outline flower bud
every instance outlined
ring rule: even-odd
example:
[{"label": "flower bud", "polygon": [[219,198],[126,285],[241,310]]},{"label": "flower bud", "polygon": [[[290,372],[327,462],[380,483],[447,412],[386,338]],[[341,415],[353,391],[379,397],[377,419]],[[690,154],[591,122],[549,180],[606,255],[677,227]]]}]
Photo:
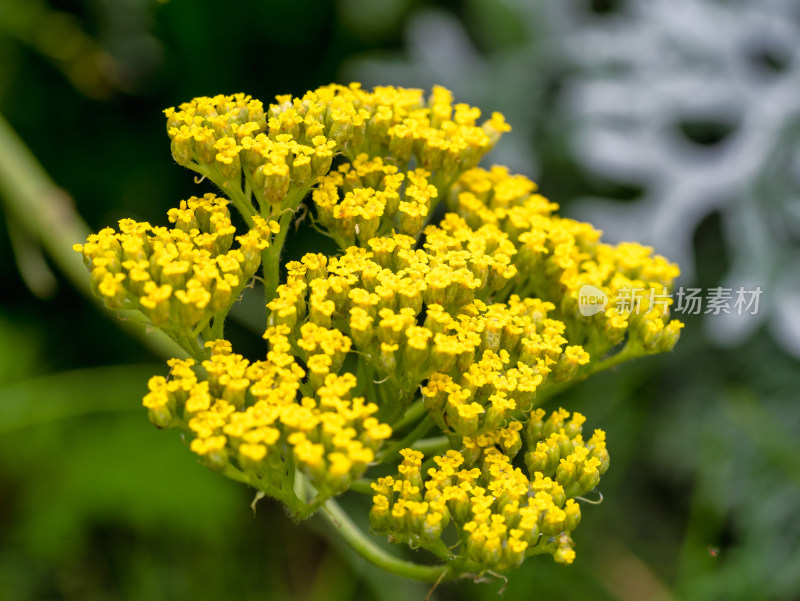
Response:
[{"label": "flower bud", "polygon": [[572,417],[565,425],[565,434],[568,438],[573,439],[582,433],[582,426],[586,419],[584,415],[576,411],[572,413]]},{"label": "flower bud", "polygon": [[315,178],[319,178],[325,175],[330,171],[333,155],[333,149],[336,143],[332,140],[326,140],[324,136],[316,136],[311,140],[315,147],[315,151],[312,157],[312,170]]},{"label": "flower bud", "polygon": [[212,163],[217,153],[215,147],[215,138],[212,130],[204,127],[202,129],[198,129],[194,132],[193,137],[194,155],[200,164],[204,165],[208,165]]},{"label": "flower bud", "polygon": [[438,512],[428,512],[425,516],[425,520],[422,529],[422,536],[429,542],[438,541],[446,524],[442,513]]},{"label": "flower bud", "polygon": [[176,134],[171,141],[171,152],[174,159],[179,165],[186,167],[192,164],[193,153],[191,139],[187,136],[183,134]]},{"label": "flower bud", "polygon": [[590,491],[598,485],[600,480],[600,474],[598,470],[599,464],[599,460],[595,458],[591,458],[584,463],[582,471],[579,478],[579,482],[584,492]]},{"label": "flower bud", "polygon": [[291,169],[291,179],[294,184],[301,188],[310,184],[313,176],[312,171],[312,162],[310,157],[305,154],[300,154],[294,158]]},{"label": "flower bud", "polygon": [[456,360],[462,349],[462,346],[455,336],[449,336],[442,334],[436,334],[434,337],[434,347],[431,353],[431,368],[435,371],[446,373],[450,372],[455,365]]},{"label": "flower bud", "polygon": [[[172,287],[168,285],[158,286],[153,281],[148,281],[145,285],[144,289],[145,293],[139,300],[144,312],[153,324],[157,326],[167,323],[170,319],[172,310],[170,299],[173,293]],[[178,291],[185,295],[185,291]]]},{"label": "flower bud", "polygon": [[449,425],[461,436],[470,436],[477,432],[480,424],[480,417],[484,412],[483,407],[477,403],[467,403],[463,401],[463,395],[451,394],[445,407],[445,413]]},{"label": "flower bud", "polygon": [[143,398],[143,406],[148,409],[148,417],[153,424],[159,428],[164,428],[169,427],[173,417],[171,407],[173,405],[167,391],[158,389],[153,385],[157,378],[152,378],[150,384],[151,391]]},{"label": "flower bud", "polygon": [[350,311],[350,334],[357,347],[361,349],[367,349],[371,343],[374,335],[374,331],[373,326],[374,320],[362,307],[353,307]]},{"label": "flower bud", "polygon": [[449,512],[454,522],[458,524],[464,524],[468,518],[470,513],[470,505],[469,498],[464,489],[458,486],[452,486],[445,489],[446,504]]},{"label": "flower bud", "polygon": [[226,467],[228,463],[228,452],[226,448],[226,436],[219,435],[205,438],[195,438],[191,443],[190,447],[192,451],[200,456],[202,461],[206,466],[215,471],[220,471]]},{"label": "flower bud", "polygon": [[556,382],[568,382],[575,378],[578,372],[580,366],[588,364],[590,359],[589,354],[585,352],[581,346],[568,346],[559,358],[554,371],[554,378]]},{"label": "flower bud", "polygon": [[291,181],[289,167],[284,163],[266,163],[254,171],[254,183],[258,186],[262,186],[263,195],[266,201],[274,205],[279,205],[287,195]]},{"label": "flower bud", "polygon": [[545,413],[544,409],[538,408],[531,412],[525,428],[525,433],[528,446],[535,446],[535,443],[544,438],[544,424],[543,420]]},{"label": "flower bud", "polygon": [[680,330],[684,327],[683,323],[677,320],[671,320],[663,329],[659,340],[654,349],[657,352],[668,352],[672,350],[679,339],[680,335]]},{"label": "flower bud", "polygon": [[513,536],[509,538],[503,551],[503,560],[510,568],[519,566],[525,558],[525,552],[528,547],[528,543],[526,541],[520,540],[519,536]]},{"label": "flower bud", "polygon": [[333,122],[328,133],[328,138],[334,141],[338,147],[342,147],[352,139],[353,135],[353,123],[350,116],[334,111],[332,115]]},{"label": "flower bud", "polygon": [[389,150],[392,157],[394,157],[398,164],[402,165],[407,164],[411,156],[413,144],[413,132],[406,124],[396,124],[389,131],[390,138],[389,145]]},{"label": "flower bud", "polygon": [[369,519],[370,527],[377,532],[384,532],[390,529],[391,525],[391,518],[389,501],[385,495],[379,494],[372,497],[373,503],[369,513]]},{"label": "flower bud", "polygon": [[551,506],[547,510],[542,519],[542,524],[541,528],[544,535],[550,536],[554,536],[564,530],[566,522],[566,512],[563,510],[555,506]]},{"label": "flower bud", "polygon": [[569,546],[559,546],[553,555],[554,561],[557,563],[567,565],[572,564],[575,558],[576,554],[574,550]]},{"label": "flower bud", "polygon": [[241,470],[246,473],[251,473],[259,476],[264,473],[263,466],[264,460],[268,454],[268,450],[266,446],[262,444],[258,444],[244,443],[239,446],[236,455]]},{"label": "flower bud", "polygon": [[482,340],[481,350],[489,350],[493,352],[497,352],[500,346],[503,329],[503,324],[499,318],[491,317],[485,321],[484,329],[481,336]]},{"label": "flower bud", "polygon": [[579,504],[574,501],[574,499],[569,499],[566,503],[564,509],[566,515],[565,524],[565,529],[567,532],[571,532],[575,530],[579,524],[581,519],[581,513]]},{"label": "flower bud", "polygon": [[560,459],[560,463],[556,471],[556,479],[560,485],[566,488],[570,486],[577,478],[578,474],[578,466],[571,456]]},{"label": "flower bud", "polygon": [[380,344],[380,352],[378,360],[378,363],[383,373],[390,375],[396,374],[397,362],[396,353],[400,345],[384,342]]},{"label": "flower bud", "polygon": [[425,328],[417,326],[413,326],[405,330],[406,343],[403,350],[403,362],[413,373],[421,375],[426,373],[427,369],[427,361],[429,353],[429,341],[432,336],[429,330]]}]

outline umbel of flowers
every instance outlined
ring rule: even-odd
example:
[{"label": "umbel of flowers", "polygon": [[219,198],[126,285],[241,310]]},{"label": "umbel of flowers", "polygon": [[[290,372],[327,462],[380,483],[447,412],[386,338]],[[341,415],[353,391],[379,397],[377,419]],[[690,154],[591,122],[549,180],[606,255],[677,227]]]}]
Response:
[{"label": "umbel of flowers", "polygon": [[[566,386],[628,359],[672,349],[682,324],[669,318],[669,303],[650,303],[643,293],[638,312],[618,312],[616,300],[629,290],[668,292],[679,268],[639,244],[608,245],[591,225],[560,217],[531,181],[500,166],[483,169],[478,162],[510,128],[498,112],[482,121],[480,109],[453,102],[450,92],[437,86],[427,97],[422,90],[380,87],[368,92],[355,84],[326,86],[296,98],[281,95],[270,106],[245,95],[203,97],[165,111],[174,161],[216,184],[216,191],[183,201],[167,213],[171,228],[125,219],[74,247],[83,255],[94,290],[109,308],[135,315],[170,336],[186,353],[168,362],[168,373],[151,378],[144,404],[154,425],[186,432],[193,452],[209,467],[284,503],[292,516],[303,520],[319,510],[361,554],[391,571],[426,580],[509,571],[531,555],[548,554],[558,563],[571,564],[582,504],[610,465],[603,431],[585,431],[583,415],[543,406]],[[264,353],[244,358],[225,338],[225,319],[234,304],[257,280],[263,286],[267,322]],[[357,528],[333,498],[348,491],[372,496],[371,531],[430,553],[418,564],[391,556]],[[330,237],[340,249],[331,255],[311,251],[298,261],[280,262],[286,233],[298,226],[312,227]],[[591,284],[608,296],[607,309],[585,317],[579,310],[581,287]],[[229,208],[239,211],[244,229],[234,227]]]}]

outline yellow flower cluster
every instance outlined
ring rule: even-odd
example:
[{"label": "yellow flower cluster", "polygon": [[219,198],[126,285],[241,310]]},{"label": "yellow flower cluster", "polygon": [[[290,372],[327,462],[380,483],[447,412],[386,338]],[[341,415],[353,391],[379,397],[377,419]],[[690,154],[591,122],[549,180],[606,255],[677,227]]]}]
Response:
[{"label": "yellow flower cluster", "polygon": [[[614,246],[600,242],[601,233],[590,225],[553,215],[557,205],[537,194],[535,184],[523,176],[510,174],[504,167],[493,167],[489,170],[477,168],[464,173],[450,190],[446,205],[475,229],[488,223],[498,227],[516,247],[515,264],[520,274],[511,290],[525,297],[534,296],[554,303],[567,327],[569,340],[586,348],[592,356],[600,356],[628,336],[636,339],[647,352],[670,351],[677,341],[682,324],[669,318],[670,301],[666,296],[679,272],[678,267],[660,256],[653,256],[651,248],[632,243],[624,243]],[[586,317],[579,313],[580,291],[586,285],[594,286],[606,294],[608,301],[605,311]],[[621,300],[632,291],[637,291],[635,302],[630,311],[620,310]]]},{"label": "yellow flower cluster", "polygon": [[508,303],[491,305],[459,322],[478,334],[479,347],[469,352],[470,360],[460,365],[456,360],[454,369],[440,371],[431,375],[421,392],[426,406],[443,431],[469,437],[493,431],[503,426],[512,418],[522,418],[531,410],[538,390],[545,381],[561,381],[574,377],[579,366],[589,362],[589,355],[579,346],[564,346],[567,341],[563,336],[564,323],[545,317],[553,305],[534,299],[521,300],[513,295]]},{"label": "yellow flower cluster", "polygon": [[[511,415],[521,415],[530,410],[538,386],[552,373],[558,382],[576,375],[578,366],[588,362],[588,355],[578,346],[566,346],[563,323],[546,317],[553,304],[512,296],[507,303],[486,304],[479,297],[489,298],[517,275],[506,252],[514,252],[507,240],[489,226],[476,232],[464,231],[464,222],[451,217],[440,227],[428,226],[424,250],[414,250],[414,239],[401,234],[369,240],[371,251],[350,246],[340,258],[308,253],[301,261],[288,263],[288,281],[277,289],[277,296],[269,305],[269,324],[283,324],[298,334],[311,325],[346,333],[364,362],[398,391],[382,414],[392,417],[427,379],[422,391],[428,409],[444,431],[470,436],[503,425]],[[308,361],[301,344],[298,356]]]},{"label": "yellow flower cluster", "polygon": [[[190,448],[212,469],[223,470],[230,466],[242,472],[252,485],[272,492],[278,498],[292,493],[284,475],[296,467],[317,490],[321,499],[345,491],[352,481],[362,475],[385,439],[391,436],[391,428],[375,419],[377,407],[351,394],[357,382],[352,374],[329,373],[309,396],[302,395],[304,371],[295,361],[284,328],[274,328],[269,333],[270,349],[267,360],[251,362],[231,350],[230,343],[222,340],[207,343],[211,351],[210,358],[201,364],[207,376],[200,379],[193,369],[195,360],[171,360],[169,377],[156,376],[151,379],[144,403],[154,424],[160,427],[175,427],[187,429],[195,436]],[[303,340],[310,343],[312,335]]]},{"label": "yellow flower cluster", "polygon": [[[178,163],[207,176],[227,193],[242,197],[242,179],[258,200],[262,216],[275,215],[288,208],[294,209],[312,185],[329,171],[334,154],[342,153],[354,160],[359,155],[390,157],[399,165],[407,165],[412,156],[421,168],[437,175],[437,182],[450,183],[457,174],[474,166],[509,127],[498,112],[480,126],[476,125],[481,110],[464,104],[453,105],[451,93],[443,88],[436,87],[427,101],[422,90],[384,87],[368,92],[353,84],[349,86],[331,85],[308,92],[301,98],[278,96],[277,103],[265,109],[262,102],[242,94],[201,97],[165,111],[173,156]],[[425,184],[417,195],[407,195],[415,201],[399,210],[417,208],[410,217],[421,223],[419,201],[430,194]]]},{"label": "yellow flower cluster", "polygon": [[278,232],[278,224],[257,217],[253,228],[243,235],[236,237],[238,248],[231,248],[236,230],[231,222],[227,200],[208,194],[201,198],[193,197],[169,212],[169,220],[176,225],[172,230],[125,218],[119,222],[120,232],[107,228],[89,236],[85,244],[75,244],[74,249],[82,254],[91,275],[92,288],[110,309],[136,309],[142,311],[153,325],[180,335],[191,334],[196,327],[207,325],[213,316],[228,309],[259,268],[261,251],[268,246],[272,235]]},{"label": "yellow flower cluster", "polygon": [[[502,167],[478,168],[480,159],[509,128],[498,112],[479,124],[480,109],[455,103],[449,91],[436,86],[428,97],[419,89],[326,85],[300,97],[280,96],[270,106],[243,94],[199,98],[165,111],[174,160],[210,179],[228,197],[193,197],[168,213],[172,229],[122,219],[118,232],[106,228],[75,248],[83,254],[95,291],[111,309],[137,309],[195,358],[170,360],[168,377],[152,377],[144,404],[154,425],[185,430],[191,437],[191,449],[206,465],[282,501],[296,517],[305,517],[344,490],[370,491],[361,479],[374,464],[402,461],[395,475],[372,480],[371,528],[398,542],[424,547],[438,556],[450,575],[510,570],[531,555],[550,553],[558,563],[571,563],[575,556],[571,535],[581,518],[577,500],[595,487],[610,463],[602,430],[583,441],[583,416],[560,409],[548,416],[539,406],[567,385],[627,359],[672,349],[682,324],[669,318],[669,294],[679,268],[639,244],[606,245],[591,225],[560,217],[531,181]],[[225,317],[261,265],[263,272],[266,353],[254,360],[235,353],[224,337]],[[281,251],[295,213],[306,197],[312,223],[340,247],[334,256],[313,252],[281,265]],[[595,287],[608,301],[604,309],[586,316],[581,311],[585,286]],[[236,238],[228,204],[239,210],[249,230]],[[433,428],[440,434],[418,444],[428,457],[412,447]],[[333,521],[353,541],[352,527]],[[448,211],[434,222],[440,200]],[[369,544],[353,545],[369,554]]]},{"label": "yellow flower cluster", "polygon": [[[408,448],[400,452],[404,457],[396,475],[380,478],[372,487],[375,493],[370,514],[371,527],[397,541],[428,549],[461,571],[480,570],[505,571],[519,565],[528,556],[549,552],[558,563],[571,563],[575,556],[570,535],[580,521],[581,511],[574,497],[585,491],[592,465],[599,482],[599,456],[605,452],[601,431],[596,431],[591,443],[584,445],[580,439],[580,425],[584,418],[578,414],[565,424],[568,414],[560,409],[543,424],[538,414],[540,434],[553,430],[551,436],[572,437],[570,444],[564,446],[556,478],[532,467],[529,460],[530,477],[511,464],[521,446],[519,422],[513,422],[510,427],[473,439],[465,439],[465,448],[461,452],[453,450],[434,458],[435,466],[422,473],[423,454]],[[443,538],[457,540],[456,546],[444,544]],[[604,453],[605,468],[609,457]]]},{"label": "yellow flower cluster", "polygon": [[587,493],[597,486],[601,475],[605,473],[609,467],[610,459],[605,442],[605,433],[601,430],[595,430],[591,438],[585,443],[582,436],[582,425],[586,418],[578,412],[573,413],[571,419],[569,412],[563,409],[554,412],[544,421],[545,411],[537,408],[531,414],[524,431],[528,451],[525,455],[525,462],[530,474],[539,473],[545,476],[554,478],[565,490],[568,498],[579,496]]},{"label": "yellow flower cluster", "polygon": [[362,246],[378,235],[382,236],[393,230],[405,235],[416,237],[421,232],[438,194],[437,189],[428,183],[429,172],[422,169],[416,169],[405,174],[399,173],[396,165],[388,163],[380,157],[371,158],[366,154],[360,154],[353,163],[345,163],[322,179],[320,186],[313,193],[313,199],[317,212],[319,223],[331,233],[343,249],[352,246],[357,242]]},{"label": "yellow flower cluster", "polygon": [[294,192],[290,204],[296,205],[317,177],[327,173],[331,164],[335,142],[321,135],[321,130],[307,138],[276,131],[281,129],[275,118],[269,118],[261,101],[242,94],[229,96],[201,97],[166,111],[168,133],[172,141],[172,154],[177,162],[208,177],[227,193],[238,196],[242,195],[242,176],[255,195],[263,215],[278,214],[292,187]]}]

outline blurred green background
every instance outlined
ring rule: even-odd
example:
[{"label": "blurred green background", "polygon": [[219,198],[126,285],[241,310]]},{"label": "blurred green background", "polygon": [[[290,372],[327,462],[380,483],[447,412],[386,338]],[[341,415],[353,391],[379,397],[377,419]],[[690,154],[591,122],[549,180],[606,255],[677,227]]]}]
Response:
[{"label": "blurred green background", "polygon": [[[587,509],[576,537],[578,560],[569,568],[535,557],[511,575],[502,597],[508,600],[791,600],[800,598],[800,418],[797,328],[800,162],[798,109],[778,102],[781,93],[800,98],[799,51],[777,43],[800,30],[800,4],[681,0],[677,39],[657,9],[666,3],[613,0],[467,0],[463,2],[412,0],[254,0],[220,3],[136,0],[1,0],[0,5],[0,457],[0,600],[421,599],[430,587],[396,578],[367,565],[329,535],[320,522],[294,527],[276,505],[263,501],[253,515],[251,492],[200,467],[177,435],[152,428],[139,404],[149,375],[165,372],[161,358],[78,293],[62,267],[71,258],[72,205],[94,231],[126,216],[165,224],[165,210],[198,191],[190,173],[173,164],[160,110],[199,95],[244,91],[265,101],[332,82],[424,86],[441,83],[486,112],[503,110],[514,129],[488,158],[531,175],[566,214],[636,215],[611,237],[659,241],[652,227],[675,215],[665,240],[685,244],[656,249],[682,261],[687,286],[760,285],[764,290],[758,319],[727,326],[712,315],[689,316],[679,347],[670,355],[643,359],[587,381],[554,402],[588,415],[588,426],[606,429],[613,466],[601,483],[605,503]],[[607,138],[590,138],[594,121],[579,101],[598,97],[592,86],[605,80],[628,91],[600,121],[626,139],[631,115],[652,132],[629,156]],[[704,195],[686,212],[680,186],[707,167],[706,185],[742,166],[718,169],[739,146],[759,165],[730,188]],[[750,65],[743,100],[730,111],[715,111],[714,87],[702,75],[716,69],[738,81],[741,65]],[[677,154],[694,153],[684,172],[679,160],[662,169],[604,169],[597,156],[628,164],[655,149],[674,148],[674,136],[682,135]],[[451,582],[436,589],[433,599],[492,599],[504,583],[493,583]],[[656,105],[658,119],[636,110],[665,86],[688,97],[709,99],[700,115],[683,113],[682,99]],[[751,133],[758,98],[776,119]],[[719,36],[735,50],[719,55],[703,45]],[[682,57],[655,52],[658,38]],[[660,198],[660,213],[647,210],[649,198]],[[755,32],[752,42],[736,38],[739,31]],[[668,77],[666,85],[640,74]]]}]

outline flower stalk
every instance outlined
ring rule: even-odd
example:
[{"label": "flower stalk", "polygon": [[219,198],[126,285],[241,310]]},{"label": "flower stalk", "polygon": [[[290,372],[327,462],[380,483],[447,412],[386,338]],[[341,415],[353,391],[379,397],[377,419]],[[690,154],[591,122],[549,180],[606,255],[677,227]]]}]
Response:
[{"label": "flower stalk", "polygon": [[321,514],[325,519],[347,542],[357,553],[373,564],[397,575],[425,582],[435,582],[447,577],[449,569],[446,565],[439,565],[427,566],[395,558],[373,543],[363,532],[334,500],[331,499],[325,502]]}]

